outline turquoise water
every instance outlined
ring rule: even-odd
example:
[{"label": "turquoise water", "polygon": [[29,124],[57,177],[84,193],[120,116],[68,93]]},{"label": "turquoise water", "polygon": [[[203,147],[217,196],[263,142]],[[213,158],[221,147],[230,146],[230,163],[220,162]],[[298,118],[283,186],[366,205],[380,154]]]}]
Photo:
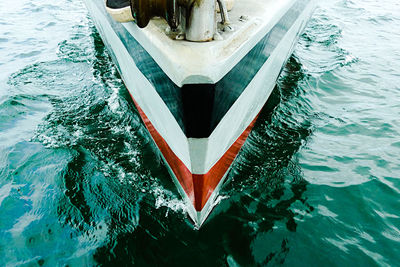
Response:
[{"label": "turquoise water", "polygon": [[220,203],[200,230],[194,230],[185,212],[184,205],[159,157],[107,52],[82,3],[76,0],[21,0],[11,3],[0,1],[0,266],[38,266],[149,265],[240,266],[273,265],[394,266],[400,263],[400,3],[395,0],[344,0],[320,1],[319,6],[280,78],[278,84],[229,175],[229,183],[222,189]]}]

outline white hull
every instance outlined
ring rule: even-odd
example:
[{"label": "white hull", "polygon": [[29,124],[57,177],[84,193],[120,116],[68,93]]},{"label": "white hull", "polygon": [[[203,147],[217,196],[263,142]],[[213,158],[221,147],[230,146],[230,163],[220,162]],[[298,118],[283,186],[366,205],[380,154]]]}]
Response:
[{"label": "white hull", "polygon": [[[103,40],[110,51],[128,90],[132,96],[156,144],[160,149],[162,155],[181,194],[187,202],[188,213],[197,226],[201,226],[212,209],[220,188],[223,183],[230,166],[238,151],[235,147],[242,145],[259,113],[276,85],[276,81],[285,63],[290,56],[301,32],[304,28],[315,6],[313,1],[288,1],[264,1],[270,4],[271,12],[265,20],[257,19],[248,23],[250,27],[257,27],[244,36],[249,39],[239,44],[234,43],[235,35],[229,36],[226,41],[216,41],[203,44],[180,42],[168,39],[159,33],[160,21],[156,21],[146,30],[139,29],[134,23],[119,25],[119,30],[132,38],[132,45],[140,44],[161,69],[178,88],[186,84],[216,84],[245,58],[257,44],[264,40],[266,46],[273,42],[273,48],[263,64],[258,64],[258,70],[233,103],[212,130],[209,136],[201,137],[187,137],[176,117],[160,94],[158,85],[151,82],[145,72],[138,67],[135,58],[127,45],[127,41],[121,38],[121,33],[117,34],[115,25],[97,0],[84,0]],[[272,31],[282,21],[285,14],[289,14],[298,4],[301,10],[280,37],[276,40]],[[201,184],[213,183],[211,195],[202,193],[202,205],[194,204],[196,193],[189,193],[196,185],[195,179],[202,179]],[[182,185],[182,181],[189,178],[181,176],[183,169],[194,181],[191,189]],[[212,175],[217,177],[217,182],[208,180]],[[206,51],[213,51],[212,59]],[[232,46],[230,53],[225,52]],[[269,51],[268,47],[260,52]],[[230,164],[226,167],[219,167],[224,165]]]}]

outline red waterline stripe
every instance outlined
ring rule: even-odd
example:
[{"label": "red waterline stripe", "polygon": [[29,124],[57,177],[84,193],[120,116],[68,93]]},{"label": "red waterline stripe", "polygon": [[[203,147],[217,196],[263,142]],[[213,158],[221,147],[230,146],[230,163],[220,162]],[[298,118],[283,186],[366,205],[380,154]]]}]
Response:
[{"label": "red waterline stripe", "polygon": [[193,174],[172,150],[163,137],[159,134],[143,111],[135,100],[131,95],[134,102],[145,125],[159,149],[163,155],[169,166],[175,175],[183,189],[195,207],[196,211],[201,211],[218,184],[224,176],[227,171],[236,157],[252,129],[257,119],[258,115],[256,117],[239,137],[209,171],[205,174]]},{"label": "red waterline stripe", "polygon": [[256,117],[245,130],[231,146],[217,162],[206,174],[198,175],[200,174],[193,174],[194,187],[195,193],[195,198],[196,202],[194,204],[196,210],[201,211],[204,206],[222,178],[223,178],[226,173],[236,157],[251,131],[258,117],[258,114]]}]

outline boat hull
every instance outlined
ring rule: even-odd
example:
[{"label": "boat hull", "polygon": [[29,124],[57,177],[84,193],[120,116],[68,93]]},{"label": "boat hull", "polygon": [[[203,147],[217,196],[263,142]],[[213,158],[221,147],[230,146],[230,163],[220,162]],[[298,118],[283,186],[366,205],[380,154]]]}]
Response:
[{"label": "boat hull", "polygon": [[306,0],[292,1],[281,17],[276,21],[275,25],[261,36],[254,36],[259,40],[226,75],[214,83],[206,79],[201,83],[179,85],[171,79],[138,40],[142,39],[141,30],[132,23],[120,24],[113,21],[106,12],[101,1],[85,0],[94,22],[118,69],[147,129],[160,152],[179,191],[187,203],[188,214],[198,228],[202,225],[214,206],[220,189],[234,161],[250,132],[261,110],[276,84],[277,79],[283,67],[290,56],[297,41],[315,7],[314,1]]}]

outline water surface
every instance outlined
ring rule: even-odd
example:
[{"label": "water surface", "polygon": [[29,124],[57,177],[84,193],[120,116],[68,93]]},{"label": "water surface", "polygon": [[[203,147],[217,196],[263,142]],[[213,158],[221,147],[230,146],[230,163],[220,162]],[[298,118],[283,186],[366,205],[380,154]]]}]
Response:
[{"label": "water surface", "polygon": [[0,265],[44,266],[143,265],[261,266],[274,265],[395,266],[400,261],[400,73],[400,3],[394,0],[346,0],[320,1],[319,6],[283,72],[275,89],[229,175],[229,181],[222,190],[219,204],[201,229],[193,230],[182,202],[104,46],[83,4],[77,0],[52,1],[48,0],[18,0],[11,5],[3,1],[0,8]]}]

